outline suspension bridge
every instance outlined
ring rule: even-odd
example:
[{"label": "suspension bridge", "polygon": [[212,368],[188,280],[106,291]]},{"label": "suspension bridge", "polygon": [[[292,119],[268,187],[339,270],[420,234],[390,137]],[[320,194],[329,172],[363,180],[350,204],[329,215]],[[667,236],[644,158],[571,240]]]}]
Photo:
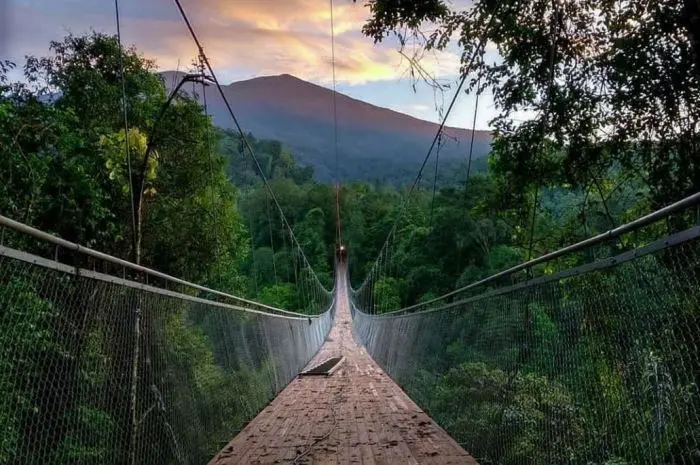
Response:
[{"label": "suspension bridge", "polygon": [[341,263],[338,268],[334,323],[323,345],[307,367],[311,369],[330,359],[340,359],[338,369],[329,376],[301,376],[289,385],[214,458],[213,464],[280,463],[397,463],[474,464],[473,459],[446,433],[425,414],[382,370],[353,335],[345,269]]},{"label": "suspension bridge", "polygon": [[[3,341],[1,386],[4,392],[24,389],[37,397],[2,399],[3,422],[24,432],[14,442],[16,456],[4,455],[5,463],[49,463],[66,441],[80,442],[85,449],[112,450],[113,456],[96,455],[96,463],[181,463],[252,464],[276,463],[453,464],[494,463],[554,463],[600,463],[601,457],[643,456],[649,460],[629,463],[697,463],[698,385],[699,225],[620,251],[619,240],[673,219],[693,217],[700,193],[633,222],[497,274],[436,299],[407,308],[383,312],[372,299],[376,277],[391,272],[380,263],[360,289],[350,290],[344,260],[337,263],[335,289],[314,292],[319,312],[312,316],[271,307],[212,290],[72,243],[1,216],[0,226],[11,235],[39,242],[74,258],[69,264],[4,245],[0,246],[0,324],[16,329]],[[220,406],[200,396],[213,390],[235,389]],[[571,268],[551,266],[580,255],[596,258]],[[340,362],[320,376],[305,372],[330,359]],[[585,395],[573,399],[561,388],[570,382],[584,387]],[[585,456],[572,456],[573,446],[583,442],[597,445]],[[193,370],[192,358],[209,357],[204,369]],[[17,371],[38,365],[52,367],[47,378],[45,371]],[[448,378],[457,389],[447,395],[441,383]],[[95,430],[95,422],[109,424],[108,433]],[[190,343],[181,342],[184,333],[191,333]],[[517,442],[527,426],[527,441]],[[32,409],[23,408],[22,402],[34,402]]]},{"label": "suspension bridge", "polygon": [[[700,248],[699,193],[610,230],[407,308],[395,308],[377,291],[383,281],[396,275],[398,216],[364,282],[353,290],[348,270],[353,251],[336,254],[334,287],[327,290],[312,268],[217,79],[200,42],[180,3],[176,2],[200,55],[198,79],[215,85],[261,175],[264,186],[294,252],[290,269],[300,296],[299,308],[278,308],[195,283],[69,241],[0,215],[0,393],[12,393],[0,399],[0,463],[171,464],[558,464],[700,464]],[[466,78],[466,71],[404,203],[404,210],[436,145],[441,145],[443,127]],[[141,211],[133,211],[134,250],[138,251]],[[338,245],[342,243],[339,185],[335,196]]]}]

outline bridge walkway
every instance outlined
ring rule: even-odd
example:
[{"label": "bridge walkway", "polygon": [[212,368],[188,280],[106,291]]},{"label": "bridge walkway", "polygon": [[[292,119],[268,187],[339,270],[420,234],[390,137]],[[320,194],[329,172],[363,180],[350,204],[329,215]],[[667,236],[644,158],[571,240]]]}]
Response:
[{"label": "bridge walkway", "polygon": [[307,368],[312,367],[331,357],[345,357],[340,366],[331,376],[309,376],[297,377],[222,450],[211,460],[210,465],[251,465],[274,464],[336,465],[353,464],[376,465],[475,465],[476,461],[423,411],[380,368],[361,345],[354,340],[346,283],[340,278],[338,286],[338,302],[334,324],[324,344]]}]

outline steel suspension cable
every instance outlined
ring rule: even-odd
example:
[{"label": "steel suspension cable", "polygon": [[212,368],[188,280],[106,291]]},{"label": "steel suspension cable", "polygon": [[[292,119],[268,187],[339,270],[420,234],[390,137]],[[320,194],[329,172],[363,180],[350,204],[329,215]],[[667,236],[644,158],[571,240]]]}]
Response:
[{"label": "steel suspension cable", "polygon": [[334,137],[335,165],[335,187],[336,215],[337,243],[342,245],[342,237],[340,207],[340,185],[339,162],[338,122],[337,103],[336,73],[335,62],[335,42],[333,0],[329,0],[331,36],[331,56],[332,76],[333,98]]},{"label": "steel suspension cable", "polygon": [[[220,251],[221,229],[219,222],[218,210],[215,205],[213,162],[214,155],[211,137],[211,133],[209,123],[208,103],[207,102],[206,90],[207,84],[204,78],[201,81],[203,105],[206,119],[206,140],[208,155],[208,164],[209,174],[212,185],[210,189],[210,193],[216,231],[216,249],[217,255]],[[201,75],[204,75],[204,65],[202,57],[198,56],[198,69]],[[195,86],[195,82],[193,82],[193,87]]]},{"label": "steel suspension cable", "polygon": [[[415,178],[412,184],[403,200],[400,211],[395,220],[380,251],[382,251],[387,245],[389,237],[395,232],[402,217],[408,205],[409,200],[421,179],[423,171],[442,132],[458,98],[469,74],[472,70],[478,56],[482,51],[486,44],[487,34],[493,24],[496,14],[501,3],[496,3],[496,6],[491,14],[477,45],[462,75],[457,88],[443,117],[434,137]],[[363,288],[368,283],[369,273],[358,290]],[[373,269],[377,266],[377,261],[374,262]]]},{"label": "steel suspension cable", "polygon": [[121,31],[121,25],[119,5],[119,0],[114,0],[117,37],[119,52],[119,63],[118,61],[121,87],[121,95],[125,137],[124,147],[127,164],[128,176],[129,183],[128,184],[131,209],[132,231],[132,252],[135,259],[137,256],[137,225],[131,161],[129,141],[128,105],[127,101],[124,65],[124,53],[122,48]]},{"label": "steel suspension cable", "polygon": [[440,134],[437,145],[436,155],[436,159],[434,175],[431,203],[430,207],[429,220],[429,224],[428,226],[429,230],[432,226],[434,204],[437,185],[438,172],[439,168],[439,159],[440,151],[442,143],[442,134]]},{"label": "steel suspension cable", "polygon": [[[121,85],[121,93],[124,128],[124,146],[128,173],[132,223],[132,251],[135,264],[140,264],[140,255],[138,249],[137,224],[131,160],[129,141],[128,106],[127,102],[124,66],[124,53],[122,48],[121,31],[121,21],[119,9],[119,0],[114,0],[119,62],[119,70]],[[133,350],[131,357],[129,396],[129,405],[130,425],[128,454],[130,465],[136,465],[136,448],[138,419],[137,410],[137,390],[139,377],[138,371],[141,354],[140,348],[141,334],[141,325],[140,321],[141,309],[141,296],[139,295],[134,313],[133,333]]]},{"label": "steel suspension cable", "polygon": [[467,193],[470,177],[472,161],[474,144],[475,136],[475,130],[479,106],[480,97],[481,91],[481,77],[479,77],[477,81],[477,91],[475,101],[475,105],[472,124],[469,152],[468,159],[466,176],[465,181],[465,197],[469,194]]},{"label": "steel suspension cable", "polygon": [[[539,170],[537,153],[541,157],[542,153],[545,149],[545,138],[549,121],[552,99],[552,92],[554,80],[554,75],[557,33],[558,10],[557,5],[557,0],[552,0],[552,17],[550,27],[550,44],[549,71],[547,95],[547,100],[545,108],[544,119],[542,126],[540,138],[540,149],[536,153],[535,159],[536,167]],[[533,203],[532,214],[529,234],[528,255],[527,261],[531,260],[533,255],[534,239],[534,234],[536,221],[536,217],[540,199],[541,179],[539,179],[540,183],[536,187]]]},{"label": "steel suspension cable", "polygon": [[283,220],[284,225],[289,229],[295,246],[298,248],[306,267],[310,268],[315,282],[325,290],[325,288],[314,271],[305,255],[303,250],[292,230],[291,225],[287,219],[276,196],[248,139],[240,124],[224,91],[205,52],[201,42],[190,21],[182,5],[180,0],[174,0],[184,22],[210,74],[211,79],[215,84],[227,110],[242,140],[244,147],[248,152],[252,159],[267,191],[272,199]]}]

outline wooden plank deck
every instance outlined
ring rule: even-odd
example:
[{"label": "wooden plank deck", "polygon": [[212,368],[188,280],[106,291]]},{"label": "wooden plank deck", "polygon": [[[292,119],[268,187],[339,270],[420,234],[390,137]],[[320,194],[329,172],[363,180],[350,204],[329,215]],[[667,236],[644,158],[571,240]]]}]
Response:
[{"label": "wooden plank deck", "polygon": [[371,358],[363,347],[354,341],[345,282],[341,279],[339,283],[338,307],[334,324],[326,341],[307,369],[331,357],[344,356],[343,364],[330,376],[311,376],[299,377],[293,381],[221,451],[211,460],[210,465],[248,465],[271,464],[342,465],[351,464],[378,465],[410,465],[423,464],[446,465],[476,465],[476,461],[422,411],[381,369]]}]

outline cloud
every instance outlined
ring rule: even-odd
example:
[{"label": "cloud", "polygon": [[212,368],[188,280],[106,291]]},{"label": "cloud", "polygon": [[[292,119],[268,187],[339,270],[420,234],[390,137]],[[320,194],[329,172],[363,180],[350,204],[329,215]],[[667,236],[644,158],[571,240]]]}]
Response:
[{"label": "cloud", "polygon": [[[254,25],[262,29],[311,31],[329,33],[331,15],[329,2],[314,0],[241,0],[234,2],[219,0],[205,0],[192,5],[196,10],[198,14],[208,16],[215,15],[222,20],[243,21]],[[333,10],[335,34],[341,34],[351,31],[359,31],[369,15],[367,9],[349,0],[334,1]]]},{"label": "cloud", "polygon": [[[327,83],[332,79],[332,58],[330,39],[319,34],[269,29],[257,29],[246,26],[238,26],[234,38],[218,28],[209,27],[199,34],[205,50],[217,70],[230,74],[247,70],[254,74],[274,74],[289,73],[308,80]],[[362,37],[345,37],[336,42],[336,75],[340,82],[355,84],[376,80],[394,79],[399,73],[398,68],[400,57],[389,49],[374,49]],[[138,43],[147,54],[159,57],[158,61],[162,67],[172,67],[177,58],[192,57],[196,55],[196,49],[188,37],[184,36],[177,25],[163,24],[157,27],[149,21],[149,39]]]},{"label": "cloud", "polygon": [[[204,35],[208,55],[215,57],[223,68],[252,68],[263,74],[289,73],[305,79],[327,84],[332,79],[331,56],[330,11],[328,3],[316,0],[292,0],[281,2],[274,0],[242,0],[235,2],[225,2],[218,0],[204,0],[193,9],[195,20],[207,26],[199,29]],[[372,41],[362,35],[360,31],[369,14],[366,8],[347,0],[334,3],[336,77],[340,83],[359,84],[373,81],[394,80],[403,74],[408,64],[391,45],[374,45]],[[424,64],[429,71],[439,74],[454,73],[457,68],[457,56],[444,60],[446,54],[440,60],[427,57]],[[450,62],[453,66],[447,72],[444,62]]]},{"label": "cloud", "polygon": [[[184,7],[222,81],[226,81],[259,75],[288,73],[327,85],[332,79],[330,19],[329,3],[317,0],[198,0],[183,0]],[[11,41],[13,50],[22,49],[20,54],[45,52],[49,39],[58,39],[69,31],[78,34],[86,32],[91,28],[99,31],[114,32],[113,5],[91,0],[74,0],[70,2],[57,2],[50,0],[8,0],[16,4],[11,13],[15,26]],[[334,5],[336,76],[339,83],[352,84],[393,80],[403,76],[409,63],[398,54],[395,46],[389,43],[376,45],[359,31],[369,15],[367,8],[350,0],[335,0]],[[180,61],[180,70],[188,66],[198,52],[176,10],[170,2],[149,2],[143,6],[143,0],[121,0],[123,41],[134,45],[147,56],[154,57],[162,69],[174,69]],[[427,70],[439,76],[453,76],[458,68],[458,56],[452,53],[442,53],[437,56],[426,56],[422,64]],[[35,34],[40,24],[41,34]]]},{"label": "cloud", "polygon": [[[269,0],[257,1],[246,0],[233,4],[223,3],[208,0],[196,14],[203,21],[209,15],[215,15],[219,18],[213,28],[211,23],[203,31],[208,54],[217,58],[223,67],[251,67],[265,74],[290,73],[306,79],[328,84],[332,78],[331,57],[330,12],[325,2],[298,0],[280,3],[276,10]],[[335,53],[336,75],[339,82],[352,84],[395,79],[403,74],[408,64],[391,45],[375,45],[359,32],[369,13],[358,5],[347,3],[335,9]],[[424,65],[428,71],[438,74],[452,74],[458,69],[457,56],[444,53],[439,58],[431,56],[425,58]]]}]

